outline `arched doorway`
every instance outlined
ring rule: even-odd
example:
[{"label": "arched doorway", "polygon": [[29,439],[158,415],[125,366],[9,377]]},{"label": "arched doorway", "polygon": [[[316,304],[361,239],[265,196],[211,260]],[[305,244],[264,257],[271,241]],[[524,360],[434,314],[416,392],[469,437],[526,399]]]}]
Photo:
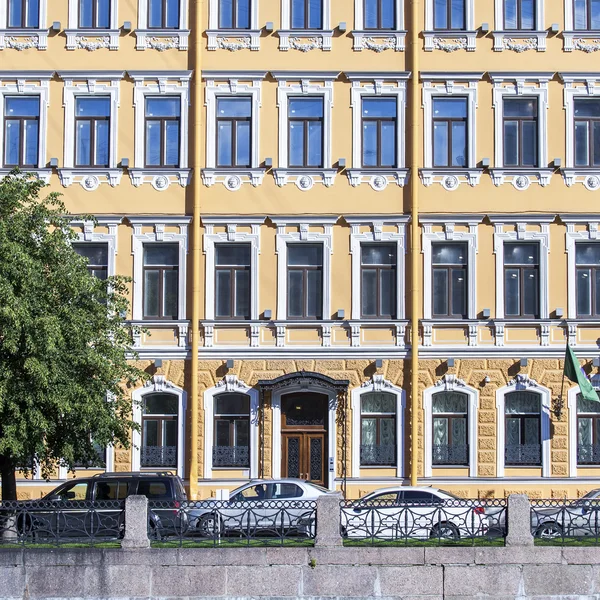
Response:
[{"label": "arched doorway", "polygon": [[282,457],[281,473],[283,477],[291,477],[300,478],[321,485],[326,485],[328,436],[328,395],[310,392],[298,392],[284,395],[281,400],[281,423]]}]

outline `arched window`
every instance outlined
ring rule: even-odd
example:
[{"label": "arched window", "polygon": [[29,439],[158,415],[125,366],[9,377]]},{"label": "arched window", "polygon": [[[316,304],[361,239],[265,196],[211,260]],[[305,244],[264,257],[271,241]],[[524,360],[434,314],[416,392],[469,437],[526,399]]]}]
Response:
[{"label": "arched window", "polygon": [[468,405],[468,398],[466,394],[454,391],[444,391],[432,395],[433,430],[432,465],[469,465],[469,456]]},{"label": "arched window", "polygon": [[374,392],[361,395],[361,431],[360,462],[361,466],[379,465],[396,466],[397,462],[396,421],[396,408],[397,400],[394,394]]},{"label": "arched window", "polygon": [[600,464],[600,403],[593,401],[585,400],[579,392],[577,395],[577,464],[582,465],[596,465]]},{"label": "arched window", "polygon": [[144,396],[143,400],[142,421],[141,456],[140,461],[141,467],[177,467],[178,426],[178,397],[172,394],[155,393]]},{"label": "arched window", "polygon": [[214,400],[214,444],[212,450],[213,467],[231,467],[248,468],[250,464],[250,397],[244,394],[234,393],[224,393],[216,396]]},{"label": "arched window", "polygon": [[540,466],[542,462],[541,429],[541,398],[538,393],[527,391],[517,391],[506,394],[505,399],[505,465],[510,466]]}]

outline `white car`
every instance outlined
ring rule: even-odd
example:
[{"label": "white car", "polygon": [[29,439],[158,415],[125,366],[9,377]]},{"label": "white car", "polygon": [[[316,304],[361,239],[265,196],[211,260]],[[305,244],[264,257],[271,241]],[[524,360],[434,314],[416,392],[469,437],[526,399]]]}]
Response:
[{"label": "white car", "polygon": [[458,539],[462,537],[473,537],[485,535],[488,529],[488,521],[483,507],[455,496],[448,492],[430,487],[414,487],[404,486],[377,490],[356,501],[347,503],[342,509],[342,534],[348,538],[376,539],[395,540],[440,538],[449,539]]}]

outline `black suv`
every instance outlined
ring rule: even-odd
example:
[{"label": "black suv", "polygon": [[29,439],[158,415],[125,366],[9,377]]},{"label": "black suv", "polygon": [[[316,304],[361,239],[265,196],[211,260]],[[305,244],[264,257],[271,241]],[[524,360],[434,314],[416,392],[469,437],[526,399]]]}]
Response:
[{"label": "black suv", "polygon": [[[124,530],[124,500],[131,495],[145,495],[148,499],[148,523],[150,536],[155,539],[171,535],[176,535],[187,528],[187,514],[181,508],[188,502],[182,479],[170,472],[115,472],[74,479],[59,486],[37,502],[27,502],[26,513],[22,514],[20,529],[43,537],[44,532],[51,536],[82,537],[122,537]],[[27,514],[27,521],[22,520]]]}]

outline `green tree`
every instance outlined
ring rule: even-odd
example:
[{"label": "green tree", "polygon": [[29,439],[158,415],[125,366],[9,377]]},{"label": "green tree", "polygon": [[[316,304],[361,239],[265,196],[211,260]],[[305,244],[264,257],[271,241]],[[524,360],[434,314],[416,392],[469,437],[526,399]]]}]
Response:
[{"label": "green tree", "polygon": [[97,458],[93,442],[102,446],[115,442],[128,448],[131,429],[137,427],[131,420],[131,402],[126,389],[146,376],[131,361],[131,329],[124,324],[124,316],[128,307],[126,278],[114,276],[102,281],[88,273],[86,260],[73,251],[72,241],[77,238],[70,225],[73,216],[68,214],[58,194],[50,193],[45,199],[40,196],[44,183],[14,171],[0,182],[0,475],[2,479],[2,499],[16,499],[15,467],[30,464],[33,457],[45,479],[60,465],[72,469],[75,463],[86,463]]}]

